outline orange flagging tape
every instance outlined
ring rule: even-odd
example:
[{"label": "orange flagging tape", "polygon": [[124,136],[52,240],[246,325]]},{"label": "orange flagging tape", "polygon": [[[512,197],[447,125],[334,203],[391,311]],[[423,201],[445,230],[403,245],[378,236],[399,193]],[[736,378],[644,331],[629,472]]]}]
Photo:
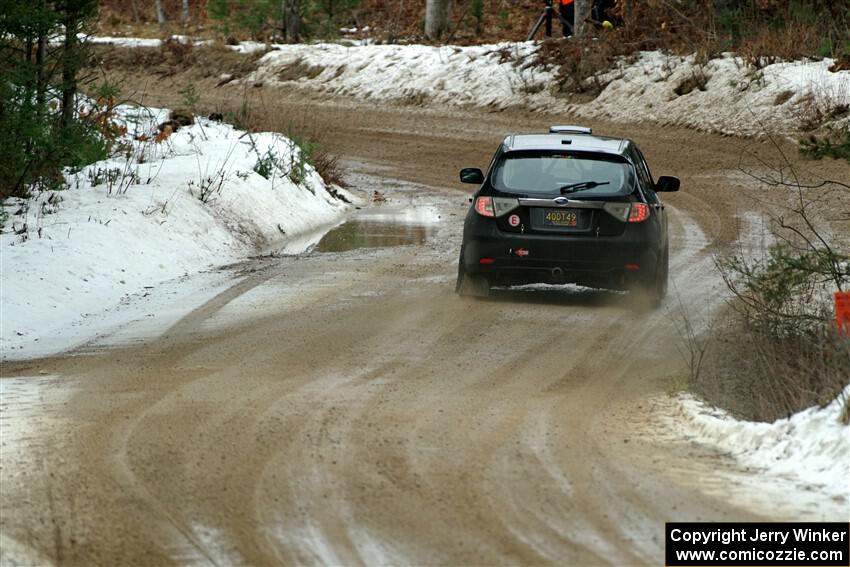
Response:
[{"label": "orange flagging tape", "polygon": [[850,292],[834,292],[835,302],[835,317],[837,328],[850,336]]}]

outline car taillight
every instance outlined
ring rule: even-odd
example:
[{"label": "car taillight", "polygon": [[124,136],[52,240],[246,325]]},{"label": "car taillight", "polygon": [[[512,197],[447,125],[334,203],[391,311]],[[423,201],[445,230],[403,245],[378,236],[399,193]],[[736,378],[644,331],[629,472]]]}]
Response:
[{"label": "car taillight", "polygon": [[493,204],[496,216],[500,217],[519,207],[519,201],[514,198],[507,198],[493,197]]},{"label": "car taillight", "polygon": [[516,198],[488,197],[478,197],[475,201],[474,207],[477,213],[486,217],[500,217],[519,207],[519,202]]},{"label": "car taillight", "polygon": [[618,220],[624,222],[626,222],[629,216],[630,208],[630,202],[606,202],[603,207],[603,209]]},{"label": "car taillight", "polygon": [[478,197],[475,202],[474,206],[477,213],[483,216],[488,217],[495,217],[495,210],[492,197]]},{"label": "car taillight", "polygon": [[649,218],[649,208],[647,204],[641,203],[632,203],[629,213],[628,218],[628,223],[635,223],[642,222]]}]

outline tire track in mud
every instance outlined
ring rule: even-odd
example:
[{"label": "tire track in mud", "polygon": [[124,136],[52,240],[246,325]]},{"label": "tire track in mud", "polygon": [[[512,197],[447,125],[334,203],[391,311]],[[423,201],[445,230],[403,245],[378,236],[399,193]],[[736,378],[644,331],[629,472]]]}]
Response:
[{"label": "tire track in mud", "polygon": [[[345,443],[357,432],[375,432],[373,424],[383,421],[391,423],[396,420],[382,420],[381,408],[386,402],[387,390],[397,394],[398,385],[418,378],[418,368],[413,360],[386,360],[373,369],[364,369],[366,373],[335,387],[332,393],[323,395],[324,411],[317,411],[308,421],[307,431],[314,431],[313,443],[299,459],[288,459],[292,463],[314,462],[316,454],[322,455],[319,430],[337,435],[333,453],[324,460],[337,459],[341,466],[345,460],[357,472],[341,467],[351,478],[343,477],[335,479],[324,474],[316,489],[329,488],[337,495],[335,510],[338,515],[342,509],[353,515],[353,503],[364,499],[360,494],[364,486],[381,485],[387,490],[398,492],[413,488],[420,481],[405,464],[406,460],[383,435],[392,435],[388,432],[377,432],[378,439],[368,436],[359,443]],[[340,541],[349,541],[343,550],[346,562],[373,563],[381,557],[363,555],[363,550],[374,552],[379,545],[355,545],[356,535],[365,533],[367,529],[362,526],[348,537],[335,539],[327,535],[354,530],[354,526],[341,523],[338,517],[331,518],[310,517],[304,522],[322,537],[317,547],[327,550]],[[407,316],[400,319],[410,321],[401,326],[417,329],[434,327],[432,319],[446,317],[443,313],[420,310],[414,317]],[[393,339],[395,328],[369,338],[370,347],[367,351],[378,355],[382,346]],[[416,335],[401,338],[396,352],[412,351],[414,346],[423,347],[423,337]],[[409,301],[400,297],[400,306],[392,306],[388,312],[411,310]],[[323,500],[315,496],[304,500],[303,507]],[[443,334],[424,338],[430,342],[445,340]],[[314,527],[328,522],[332,524],[332,529]],[[363,520],[369,520],[362,512],[358,512]]]},{"label": "tire track in mud", "polygon": [[[523,293],[499,292],[495,301],[463,301],[439,288],[415,291],[382,283],[383,294],[340,306],[332,298],[357,295],[384,279],[396,280],[394,265],[411,260],[415,253],[378,262],[368,273],[314,292],[285,309],[285,321],[274,311],[256,321],[204,337],[197,334],[205,321],[258,285],[273,285],[275,270],[260,274],[200,308],[168,331],[173,344],[164,350],[129,349],[119,355],[146,361],[138,381],[162,385],[122,410],[134,416],[111,433],[112,445],[99,473],[145,502],[147,525],[172,526],[162,551],[181,561],[268,563],[443,561],[491,562],[497,559],[534,563],[567,560],[596,564],[606,557],[634,563],[638,556],[616,552],[608,542],[618,526],[603,514],[593,514],[587,487],[598,489],[592,470],[563,464],[558,441],[565,429],[582,438],[617,383],[595,398],[588,383],[597,372],[613,380],[617,363],[601,364],[597,357],[620,339],[617,349],[631,349],[663,321],[657,314],[631,313],[621,296],[598,294],[590,311],[557,305],[557,296],[518,306]],[[288,337],[272,351],[247,351],[240,362],[230,354],[275,335]],[[198,533],[206,528],[219,536],[218,549],[213,551]],[[687,263],[699,246],[685,246],[672,260]],[[588,455],[601,455],[591,444],[565,444]],[[166,385],[157,375],[166,367],[178,379]],[[564,490],[564,479],[581,488],[579,495]],[[563,332],[567,324],[584,329],[580,334]],[[575,537],[578,526],[586,537]]]},{"label": "tire track in mud", "polygon": [[[520,346],[517,350],[524,354],[512,361],[512,365],[510,365],[501,373],[510,375],[511,373],[524,367],[530,362],[539,357],[542,347],[551,345],[553,341],[550,335],[538,340],[537,344],[529,346],[525,345]],[[357,399],[358,397],[355,392],[346,391],[344,399]],[[611,333],[602,333],[601,340],[608,340]],[[474,383],[466,386],[467,389],[475,389],[476,385]],[[482,440],[480,437],[477,439],[480,445]],[[486,306],[486,301],[481,303]],[[529,558],[526,553],[525,559]],[[424,477],[429,475],[420,475]],[[415,452],[410,453],[415,455]],[[524,556],[521,553],[520,557]]]},{"label": "tire track in mud", "polygon": [[[314,563],[621,563],[658,563],[662,519],[746,519],[732,504],[697,492],[664,472],[669,467],[709,472],[686,462],[692,456],[632,429],[642,400],[663,390],[682,365],[674,342],[681,339],[673,321],[678,300],[672,296],[660,312],[633,311],[630,296],[607,292],[497,290],[488,301],[462,301],[450,292],[461,218],[454,214],[455,228],[441,230],[428,245],[377,252],[357,252],[246,264],[260,269],[173,326],[161,340],[28,364],[64,376],[76,391],[62,410],[64,431],[43,429],[56,451],[35,478],[55,474],[65,493],[78,492],[78,549],[69,562],[90,565],[173,563],[267,564]],[[709,294],[710,246],[730,239],[734,223],[715,204],[714,180],[696,180],[693,191],[670,197],[672,273],[682,304],[697,303]],[[354,156],[371,157],[420,182],[436,183],[435,161],[487,159],[478,143],[517,119],[493,116],[468,144],[454,133],[457,119],[428,117],[421,129],[440,119],[447,135],[381,137],[361,131],[358,115],[340,129],[333,143],[347,145]],[[20,504],[6,528],[13,538],[49,543],[49,535],[31,519],[43,517],[40,501]],[[647,150],[671,165],[678,153],[665,147],[694,135],[661,129]],[[450,220],[461,195],[435,191]],[[258,304],[253,316],[230,320],[233,313]],[[276,302],[275,290],[300,289]],[[723,139],[709,151],[730,152]],[[717,158],[694,169],[718,168]]]},{"label": "tire track in mud", "polygon": [[[210,382],[215,375],[207,376],[197,381],[192,381],[181,386],[177,392],[170,392],[161,399],[148,402],[147,406],[139,416],[136,422],[140,425],[145,415],[154,413],[167,414],[171,412],[166,406],[185,403],[185,400],[204,398],[196,392],[189,391],[199,387],[198,382]],[[227,411],[211,420],[203,422],[203,430],[212,437],[220,440],[222,436],[218,432],[231,416],[240,412],[246,405],[253,405],[252,409],[255,414],[258,409],[252,400],[241,400],[237,398],[229,402],[231,406]],[[343,329],[336,333],[316,331],[311,330],[311,341],[326,342],[331,344],[344,345],[340,339],[350,335],[350,331]],[[194,348],[190,351],[182,350],[179,360],[175,360],[169,363],[175,368],[187,367],[186,357],[190,361],[203,355],[203,350],[211,348],[207,346]],[[212,315],[223,302],[216,300],[212,304],[205,306],[198,311],[208,316]],[[298,397],[288,393],[281,398],[273,399],[262,404],[271,411],[283,399]],[[158,507],[161,502],[170,501],[173,495],[165,495],[158,497],[151,496],[148,492],[147,499],[153,502],[154,507]],[[329,360],[326,364],[312,365],[308,372],[323,374],[329,371],[325,369],[333,362]],[[254,553],[254,559],[264,561],[278,554],[267,553],[271,548],[267,547],[267,552],[258,556]],[[126,433],[127,439],[126,445],[133,445],[134,429]],[[250,471],[244,471],[243,482],[250,484],[249,480],[251,476]],[[138,479],[126,483],[130,485],[137,484],[144,485],[145,481]],[[193,541],[184,529],[183,534],[192,542],[193,546],[197,546],[197,541]],[[315,383],[308,382],[305,387],[315,389]],[[239,294],[229,294],[229,300],[234,298]],[[191,316],[198,323],[197,312]],[[392,340],[391,332],[384,340]],[[242,549],[255,547],[256,542],[251,546],[247,546]],[[246,290],[254,286],[242,286]],[[162,484],[162,479],[157,479],[158,484]],[[145,436],[143,430],[138,437]],[[135,444],[143,446],[143,441]],[[231,447],[239,443],[230,443]],[[252,462],[256,465],[256,457]],[[197,373],[197,368],[192,370]],[[249,515],[247,510],[244,515]],[[250,430],[250,426],[245,429]],[[315,404],[306,404],[312,406]]]},{"label": "tire track in mud", "polygon": [[[203,432],[219,442],[233,436],[233,431],[244,431],[240,439],[226,443],[230,450],[244,445],[256,448],[256,439],[252,438],[261,428],[262,423],[255,417],[239,419],[240,413],[252,416],[272,413],[281,405],[290,405],[305,402],[299,398],[298,391],[291,393],[292,384],[288,382],[282,392],[271,392],[269,388],[253,388],[249,397],[241,396],[228,400],[229,407],[226,411],[212,415],[203,423]],[[290,363],[288,372],[302,382],[302,388],[313,391],[317,386],[311,379],[316,375],[331,372],[337,359],[347,357],[345,340],[350,340],[350,330],[320,327],[310,331],[310,342],[337,345],[339,353],[320,361],[312,360],[304,365],[290,364],[298,359],[296,352],[302,347],[296,344],[291,350],[280,355]],[[247,533],[257,533],[262,527],[258,522],[248,520],[254,516],[257,506],[253,504],[257,499],[248,494],[257,483],[253,478],[260,478],[256,472],[258,457],[256,449],[246,460],[250,465],[239,472],[240,484],[244,485],[244,497],[239,497],[235,507],[243,506],[242,523],[254,526]],[[259,564],[281,558],[276,546],[265,541],[258,541],[251,535],[249,545],[239,545],[242,550],[252,550],[245,557],[249,563]],[[217,310],[228,302],[217,299],[187,317],[193,320],[193,324],[185,327],[182,321],[172,330],[178,334],[182,328],[193,329],[204,319],[213,316]],[[307,315],[311,305],[320,304],[330,296],[346,292],[363,281],[351,281],[324,291],[304,303],[300,310]],[[188,392],[183,395],[180,391],[171,393],[146,409],[145,413],[155,413],[158,406],[184,404],[186,400],[202,398],[202,394]],[[202,443],[196,462],[202,462],[217,452],[216,447]],[[182,386],[181,391],[203,389],[204,385],[194,381]],[[203,356],[203,352],[188,355],[184,351],[180,357],[192,360]],[[213,375],[204,377],[200,382],[212,382],[217,377]],[[261,458],[269,461],[274,458],[274,453],[270,452]],[[377,265],[373,277],[380,276],[383,270]],[[231,533],[245,532],[244,525],[239,529],[233,529]],[[164,495],[158,501],[167,501],[171,497]],[[306,405],[315,410],[315,404],[308,401]],[[198,516],[203,518],[205,510],[198,510]],[[247,291],[255,286],[243,286],[243,291]],[[230,294],[229,302],[240,294]],[[222,487],[210,486],[211,491]],[[179,367],[182,362],[175,361],[175,366]],[[267,281],[269,277],[264,275],[263,280]],[[160,484],[162,479],[153,479]],[[145,436],[143,431],[139,436]]]}]

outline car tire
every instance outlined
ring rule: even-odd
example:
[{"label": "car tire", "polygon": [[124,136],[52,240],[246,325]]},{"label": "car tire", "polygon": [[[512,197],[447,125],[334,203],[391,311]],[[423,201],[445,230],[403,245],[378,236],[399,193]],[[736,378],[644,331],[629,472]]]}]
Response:
[{"label": "car tire", "polygon": [[660,307],[667,293],[669,273],[669,256],[666,248],[661,260],[657,267],[655,276],[652,282],[648,288],[648,298],[652,309],[656,309]]},{"label": "car tire", "polygon": [[456,281],[455,292],[459,294],[461,290],[464,277],[465,273],[464,261],[463,256],[463,247],[461,250],[458,262],[457,278]]},{"label": "car tire", "polygon": [[484,277],[467,274],[464,267],[463,250],[461,253],[458,263],[458,272],[455,290],[459,295],[466,297],[489,297],[490,285],[488,280]]},{"label": "car tire", "polygon": [[487,279],[481,276],[473,276],[468,274],[464,274],[459,284],[459,288],[458,292],[461,296],[468,297],[472,297],[485,298],[489,296],[490,292],[490,285]]},{"label": "car tire", "polygon": [[663,271],[660,277],[660,300],[666,297],[668,291],[669,281],[669,248],[665,248],[662,265]]},{"label": "car tire", "polygon": [[669,271],[669,263],[668,252],[665,250],[661,259],[658,263],[654,274],[651,279],[645,281],[637,286],[634,291],[638,293],[638,299],[644,308],[652,309],[656,309],[660,307],[667,292]]}]

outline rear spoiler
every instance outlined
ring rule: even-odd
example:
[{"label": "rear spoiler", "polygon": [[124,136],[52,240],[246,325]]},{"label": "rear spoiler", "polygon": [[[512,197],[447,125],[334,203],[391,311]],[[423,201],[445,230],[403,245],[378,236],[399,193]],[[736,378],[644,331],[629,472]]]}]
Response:
[{"label": "rear spoiler", "polygon": [[573,125],[555,125],[549,127],[549,133],[558,134],[579,134],[592,135],[592,128],[588,127],[579,126]]}]

